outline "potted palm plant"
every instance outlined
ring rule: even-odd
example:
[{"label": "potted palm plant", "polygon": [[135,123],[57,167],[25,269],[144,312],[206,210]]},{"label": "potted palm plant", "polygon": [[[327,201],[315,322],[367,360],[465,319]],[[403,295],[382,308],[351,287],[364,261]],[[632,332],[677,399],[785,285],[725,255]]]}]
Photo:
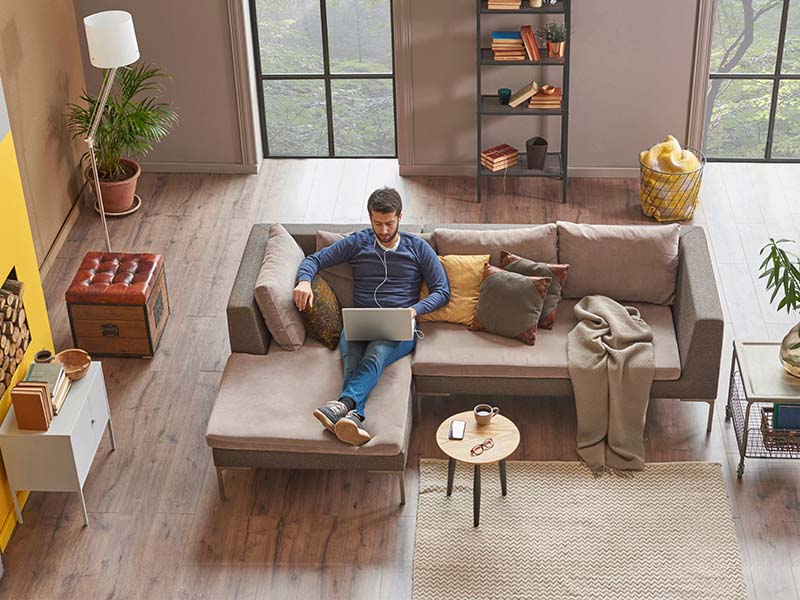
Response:
[{"label": "potted palm plant", "polygon": [[[761,273],[759,278],[767,278],[767,291],[772,290],[770,302],[774,302],[777,297],[781,296],[778,305],[778,310],[797,311],[800,306],[800,259],[797,255],[782,248],[786,244],[795,242],[787,239],[774,240],[770,237],[770,242],[761,249],[760,254],[765,257],[759,268]],[[780,349],[780,361],[785,370],[793,376],[800,377],[800,322],[787,333],[782,341]]]},{"label": "potted palm plant", "polygon": [[566,26],[562,23],[551,21],[543,26],[539,31],[540,35],[546,40],[549,58],[564,58],[567,33]]},{"label": "potted palm plant", "polygon": [[[163,91],[162,81],[167,75],[163,70],[152,64],[138,62],[128,67],[119,70],[95,136],[99,179],[105,209],[108,214],[125,213],[133,207],[137,181],[141,171],[140,166],[132,157],[143,157],[152,149],[154,144],[163,139],[178,117],[169,104],[159,101],[158,97]],[[67,108],[67,121],[69,129],[75,138],[86,138],[90,131],[97,99],[84,91],[81,96],[81,104],[68,103]],[[94,180],[88,167],[85,176],[94,189]],[[82,156],[82,163],[89,160],[89,152]]]}]

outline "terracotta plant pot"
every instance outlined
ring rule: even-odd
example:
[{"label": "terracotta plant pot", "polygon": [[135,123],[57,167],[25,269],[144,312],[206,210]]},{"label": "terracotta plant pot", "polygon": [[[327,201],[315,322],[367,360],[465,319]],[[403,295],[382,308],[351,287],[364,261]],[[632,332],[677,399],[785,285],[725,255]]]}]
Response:
[{"label": "terracotta plant pot", "polygon": [[548,54],[549,58],[564,58],[565,48],[566,42],[553,42],[547,41]]},{"label": "terracotta plant pot", "polygon": [[[133,175],[124,180],[118,181],[100,181],[100,186],[103,202],[105,213],[121,213],[131,209],[134,203],[134,196],[138,178],[141,174],[141,170],[140,166],[137,162],[130,159],[122,158],[121,162],[129,167],[134,171]],[[95,183],[91,168],[90,167],[85,170],[85,175],[90,183],[93,191],[96,197]]]}]

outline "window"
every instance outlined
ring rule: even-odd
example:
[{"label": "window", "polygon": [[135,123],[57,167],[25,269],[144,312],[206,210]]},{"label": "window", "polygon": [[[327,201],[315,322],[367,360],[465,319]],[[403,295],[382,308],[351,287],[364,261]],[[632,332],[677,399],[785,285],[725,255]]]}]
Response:
[{"label": "window", "polygon": [[705,151],[710,160],[790,162],[800,161],[800,3],[795,0],[718,0],[713,33],[709,84],[705,120]]},{"label": "window", "polygon": [[396,157],[396,141],[391,0],[251,0],[257,68],[261,90],[262,130],[265,157]]}]

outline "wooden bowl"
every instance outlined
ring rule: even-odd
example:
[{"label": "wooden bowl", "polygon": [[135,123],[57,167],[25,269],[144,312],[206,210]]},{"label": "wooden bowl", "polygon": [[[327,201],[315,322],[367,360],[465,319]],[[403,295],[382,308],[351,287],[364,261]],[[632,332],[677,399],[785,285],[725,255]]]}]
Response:
[{"label": "wooden bowl", "polygon": [[554,86],[550,85],[543,85],[540,89],[544,95],[550,95],[554,94],[556,88]]},{"label": "wooden bowl", "polygon": [[88,371],[91,361],[91,357],[86,351],[79,349],[68,349],[58,353],[54,359],[57,362],[61,363],[65,371],[66,376],[72,381],[76,381],[85,376]]}]

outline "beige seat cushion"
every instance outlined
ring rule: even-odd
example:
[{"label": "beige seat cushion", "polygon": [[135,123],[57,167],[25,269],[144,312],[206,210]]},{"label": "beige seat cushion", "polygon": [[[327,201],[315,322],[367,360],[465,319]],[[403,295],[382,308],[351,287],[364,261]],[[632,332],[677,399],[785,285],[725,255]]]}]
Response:
[{"label": "beige seat cushion", "polygon": [[[418,343],[412,361],[413,374],[418,376],[472,377],[569,378],[567,362],[567,335],[577,322],[573,309],[577,300],[562,300],[553,330],[538,330],[535,346],[529,346],[519,341],[481,332],[472,332],[463,326],[446,323],[425,323],[420,326],[425,338]],[[641,303],[627,303],[638,308],[653,330],[656,368],[655,380],[677,380],[681,375],[680,360],[670,307]]]},{"label": "beige seat cushion", "polygon": [[211,447],[223,449],[312,453],[395,456],[402,452],[407,429],[410,425],[410,396],[411,378],[410,357],[405,357],[387,368],[367,401],[365,426],[373,439],[359,448],[341,442],[311,415],[314,409],[337,397],[343,382],[340,352],[329,350],[316,340],[308,339],[301,349],[289,352],[272,345],[267,355],[232,354],[227,362],[218,393],[208,424],[206,438]]}]

